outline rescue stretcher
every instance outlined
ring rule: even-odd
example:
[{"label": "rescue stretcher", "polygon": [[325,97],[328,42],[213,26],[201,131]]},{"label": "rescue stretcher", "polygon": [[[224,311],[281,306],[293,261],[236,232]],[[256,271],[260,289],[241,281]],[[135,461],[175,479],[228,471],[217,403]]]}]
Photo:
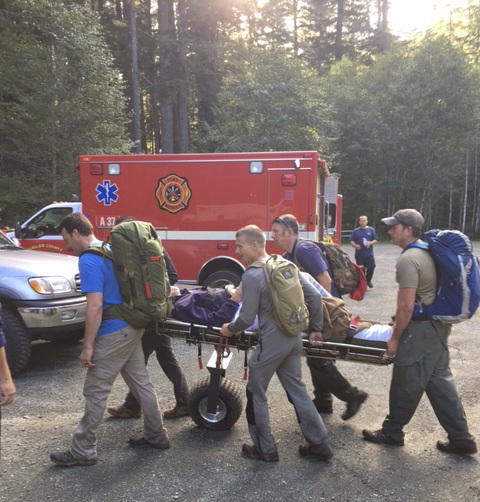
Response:
[{"label": "rescue stretcher", "polygon": [[[308,339],[304,338],[302,356],[334,360],[340,359],[364,363],[385,365],[393,362],[386,354],[386,344],[382,342],[370,342],[366,340],[358,340],[354,339],[355,343],[331,342],[325,341],[315,348],[309,345]],[[157,323],[156,329],[159,333],[163,333],[175,337],[184,338],[187,344],[199,346],[201,351],[201,345],[218,345],[222,336],[219,328],[187,323],[171,319]],[[229,347],[235,347],[239,351],[247,352],[258,345],[258,332],[245,331],[227,338]]]},{"label": "rescue stretcher", "polygon": [[[236,384],[225,377],[228,366],[233,356],[232,348],[244,352],[244,381],[247,376],[247,366],[248,352],[257,346],[259,337],[258,332],[244,331],[227,338],[222,336],[219,328],[187,323],[171,319],[155,323],[156,332],[179,338],[183,338],[187,344],[196,346],[199,368],[203,369],[202,346],[216,346],[207,363],[207,368],[210,374],[195,384],[190,393],[188,403],[190,414],[193,420],[199,427],[211,430],[228,430],[236,423],[240,416],[243,406],[242,392]],[[355,340],[355,344],[338,342],[324,342],[314,347],[310,346],[308,339],[304,338],[303,343],[302,356],[332,360],[342,360],[381,365],[391,364],[392,359],[386,355],[386,344],[382,342],[370,342],[366,340]]]}]

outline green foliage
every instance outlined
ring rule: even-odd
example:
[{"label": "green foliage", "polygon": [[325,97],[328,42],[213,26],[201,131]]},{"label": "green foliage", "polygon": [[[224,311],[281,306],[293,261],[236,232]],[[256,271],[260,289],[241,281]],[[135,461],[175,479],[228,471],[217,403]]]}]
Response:
[{"label": "green foliage", "polygon": [[[128,152],[131,144],[127,137],[122,86],[99,27],[98,19],[89,11],[74,5],[66,8],[62,3],[45,0],[4,0],[0,11],[1,21],[0,46],[0,74],[2,78],[0,93],[0,203],[7,206],[3,213],[5,222],[14,212],[27,215],[45,203],[70,197],[72,192],[78,193],[77,179],[73,166],[79,154]],[[12,202],[12,188],[15,194]]]},{"label": "green foliage", "polygon": [[357,60],[362,63],[369,63],[376,51],[374,33],[370,23],[370,16],[371,0],[306,0],[300,15],[300,46],[302,50],[302,57],[314,68],[322,74],[329,70],[333,64],[344,58],[352,60]]},{"label": "green foliage", "polygon": [[[475,110],[477,101],[476,81],[468,65],[465,55],[445,38],[432,36],[423,39],[417,47],[397,47],[379,59],[372,68],[358,70],[351,63],[343,62],[335,67],[328,78],[328,99],[336,111],[336,124],[331,145],[342,176],[342,187],[346,208],[345,220],[353,222],[360,212],[370,214],[371,221],[401,207],[414,207],[423,212],[429,226],[448,226],[450,214],[457,223],[462,206],[463,175],[465,159],[469,141],[469,131],[474,131],[478,120]],[[446,202],[453,196],[450,207]]]},{"label": "green foliage", "polygon": [[[426,35],[400,42],[388,31],[387,0],[172,0],[157,2],[136,0],[136,17],[143,150],[150,153],[171,142],[175,151],[186,151],[190,134],[190,151],[226,151],[318,149],[341,178],[340,187],[345,199],[344,225],[352,228],[360,212],[368,214],[373,225],[386,213],[411,205],[425,213],[428,226],[468,226],[480,232],[480,176],[478,156],[480,106],[479,49],[480,6],[471,4],[466,10],[454,9],[447,23],[440,23]],[[0,224],[12,224],[17,214],[27,216],[46,203],[79,193],[74,163],[79,154],[129,152],[132,145],[127,131],[133,94],[131,79],[130,1],[94,2],[83,0],[0,0]],[[377,8],[381,10],[376,29],[370,22]]]},{"label": "green foliage", "polygon": [[226,78],[215,111],[215,126],[206,127],[206,135],[196,141],[199,149],[219,151],[251,151],[319,149],[326,143],[321,132],[324,128],[325,112],[326,106],[319,88],[320,81],[315,72],[297,60],[290,58],[282,51],[256,49],[252,51],[252,60],[243,66],[243,71],[231,75]]}]

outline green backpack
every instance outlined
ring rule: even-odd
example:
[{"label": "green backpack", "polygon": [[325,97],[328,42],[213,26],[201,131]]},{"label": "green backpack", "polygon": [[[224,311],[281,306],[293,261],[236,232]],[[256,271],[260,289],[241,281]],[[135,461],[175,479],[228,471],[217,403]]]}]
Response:
[{"label": "green backpack", "polygon": [[118,280],[124,303],[120,305],[113,305],[103,311],[103,319],[114,319],[121,318],[133,327],[142,328],[157,321],[163,320],[171,310],[170,293],[170,286],[167,274],[162,243],[153,226],[149,223],[138,221],[127,221],[116,226],[112,229],[108,240],[100,246],[93,246],[84,251],[98,254],[113,261],[116,276]]},{"label": "green backpack", "polygon": [[274,318],[272,320],[279,330],[289,336],[296,336],[308,329],[309,325],[309,312],[305,302],[303,290],[299,278],[299,270],[295,264],[277,255],[273,255],[265,262],[256,262],[250,266],[264,269],[267,286],[273,310]]}]

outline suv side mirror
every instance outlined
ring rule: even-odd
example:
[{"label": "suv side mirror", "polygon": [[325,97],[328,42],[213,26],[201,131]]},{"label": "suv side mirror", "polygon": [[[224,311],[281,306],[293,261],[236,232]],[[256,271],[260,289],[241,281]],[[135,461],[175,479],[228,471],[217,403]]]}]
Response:
[{"label": "suv side mirror", "polygon": [[17,239],[21,239],[22,237],[21,226],[20,222],[17,222],[15,225],[15,236]]}]

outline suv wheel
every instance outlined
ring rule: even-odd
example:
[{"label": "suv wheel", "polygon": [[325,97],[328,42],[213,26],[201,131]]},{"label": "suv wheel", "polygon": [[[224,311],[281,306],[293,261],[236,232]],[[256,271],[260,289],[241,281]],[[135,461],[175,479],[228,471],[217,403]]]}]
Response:
[{"label": "suv wheel", "polygon": [[18,314],[4,307],[1,314],[4,325],[4,331],[7,343],[5,347],[7,358],[11,373],[14,375],[21,371],[27,364],[30,358],[32,350],[31,343],[31,339],[23,322]]}]

